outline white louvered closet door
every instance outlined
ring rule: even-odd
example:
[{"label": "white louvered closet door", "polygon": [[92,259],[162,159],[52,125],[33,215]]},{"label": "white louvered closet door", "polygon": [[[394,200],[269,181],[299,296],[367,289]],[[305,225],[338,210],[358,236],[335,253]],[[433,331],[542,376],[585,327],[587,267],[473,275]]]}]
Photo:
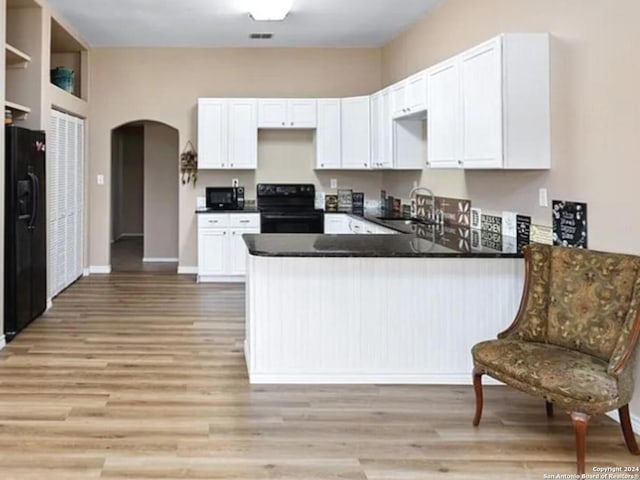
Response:
[{"label": "white louvered closet door", "polygon": [[49,209],[48,232],[48,261],[49,297],[52,298],[82,275],[83,198],[84,186],[84,120],[56,111],[52,111],[48,136],[47,191]]}]

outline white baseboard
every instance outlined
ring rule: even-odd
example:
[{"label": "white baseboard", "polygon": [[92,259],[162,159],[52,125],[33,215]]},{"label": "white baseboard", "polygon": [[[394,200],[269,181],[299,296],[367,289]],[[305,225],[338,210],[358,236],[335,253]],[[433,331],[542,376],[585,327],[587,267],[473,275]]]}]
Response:
[{"label": "white baseboard", "polygon": [[2,350],[6,345],[5,337],[4,335],[0,335],[0,350]]},{"label": "white baseboard", "polygon": [[246,277],[243,275],[199,275],[197,279],[198,283],[243,283],[246,281]]},{"label": "white baseboard", "polygon": [[53,299],[49,298],[47,300],[45,312],[46,312],[50,309],[51,309],[53,305],[52,304],[52,300]]},{"label": "white baseboard", "polygon": [[[640,416],[631,414],[630,416],[633,429],[636,434],[636,435],[640,435]],[[616,423],[620,423],[620,421],[619,416],[617,411],[611,411],[606,414],[609,418],[613,419]]]},{"label": "white baseboard", "polygon": [[[329,374],[325,373],[311,374],[282,374],[260,373],[249,373],[250,384],[379,384],[402,385],[472,385],[472,373],[458,374],[414,374],[392,373],[385,374],[379,373],[355,374]],[[484,376],[483,385],[502,385],[498,381]]]},{"label": "white baseboard", "polygon": [[99,266],[95,266],[93,265],[89,267],[89,274],[110,274],[111,272],[111,266],[109,265]]},{"label": "white baseboard", "polygon": [[178,266],[178,268],[177,273],[183,275],[194,275],[198,273],[198,267],[196,266]]},{"label": "white baseboard", "polygon": [[156,258],[152,257],[148,258],[149,257],[144,257],[142,261],[144,262],[142,263],[176,263],[180,260],[177,258]]},{"label": "white baseboard", "polygon": [[84,268],[83,271],[83,276],[85,277],[90,275],[90,269],[88,268]]}]

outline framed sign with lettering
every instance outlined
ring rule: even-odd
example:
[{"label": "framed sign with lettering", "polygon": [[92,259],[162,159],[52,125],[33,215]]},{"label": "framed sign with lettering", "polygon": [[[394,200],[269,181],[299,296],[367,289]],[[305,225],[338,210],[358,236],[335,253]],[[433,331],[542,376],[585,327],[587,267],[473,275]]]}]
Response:
[{"label": "framed sign with lettering", "polygon": [[567,201],[559,201],[553,200],[553,245],[578,248],[588,248],[587,219],[587,204]]}]

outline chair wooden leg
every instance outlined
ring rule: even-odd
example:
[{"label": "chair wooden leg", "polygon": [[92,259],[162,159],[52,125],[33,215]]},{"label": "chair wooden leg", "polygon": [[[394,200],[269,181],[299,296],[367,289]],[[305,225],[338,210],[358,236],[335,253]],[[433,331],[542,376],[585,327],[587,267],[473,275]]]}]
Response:
[{"label": "chair wooden leg", "polygon": [[627,404],[619,409],[619,415],[621,426],[625,440],[627,446],[630,452],[634,455],[640,455],[640,450],[636,441],[631,422],[630,418],[629,407]]},{"label": "chair wooden leg", "polygon": [[473,382],[475,394],[476,404],[476,409],[474,418],[473,423],[474,426],[478,426],[482,415],[483,407],[483,399],[482,378],[483,372],[478,370],[474,369],[473,374]]},{"label": "chair wooden leg", "polygon": [[576,443],[577,470],[577,474],[581,475],[585,473],[586,439],[587,426],[590,419],[589,415],[579,412],[572,412],[571,417],[574,426]]},{"label": "chair wooden leg", "polygon": [[552,402],[546,401],[546,413],[548,418],[550,418],[554,417],[554,407]]}]

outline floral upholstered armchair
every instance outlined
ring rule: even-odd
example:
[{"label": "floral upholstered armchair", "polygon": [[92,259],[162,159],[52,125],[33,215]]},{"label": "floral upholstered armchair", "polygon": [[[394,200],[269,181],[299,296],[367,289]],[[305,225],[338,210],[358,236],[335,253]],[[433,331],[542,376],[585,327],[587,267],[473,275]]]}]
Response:
[{"label": "floral upholstered armchair", "polygon": [[545,399],[549,416],[553,416],[553,405],[558,406],[570,414],[575,428],[578,474],[585,472],[586,432],[588,421],[592,416],[618,409],[625,441],[632,455],[640,455],[631,425],[628,405],[634,388],[633,375],[635,351],[640,335],[640,257],[532,244],[525,251],[526,273],[525,286],[520,308],[512,325],[495,340],[481,342],[473,347],[476,412],[473,424],[478,426],[482,413],[483,399],[481,377],[486,374],[520,390]]}]

